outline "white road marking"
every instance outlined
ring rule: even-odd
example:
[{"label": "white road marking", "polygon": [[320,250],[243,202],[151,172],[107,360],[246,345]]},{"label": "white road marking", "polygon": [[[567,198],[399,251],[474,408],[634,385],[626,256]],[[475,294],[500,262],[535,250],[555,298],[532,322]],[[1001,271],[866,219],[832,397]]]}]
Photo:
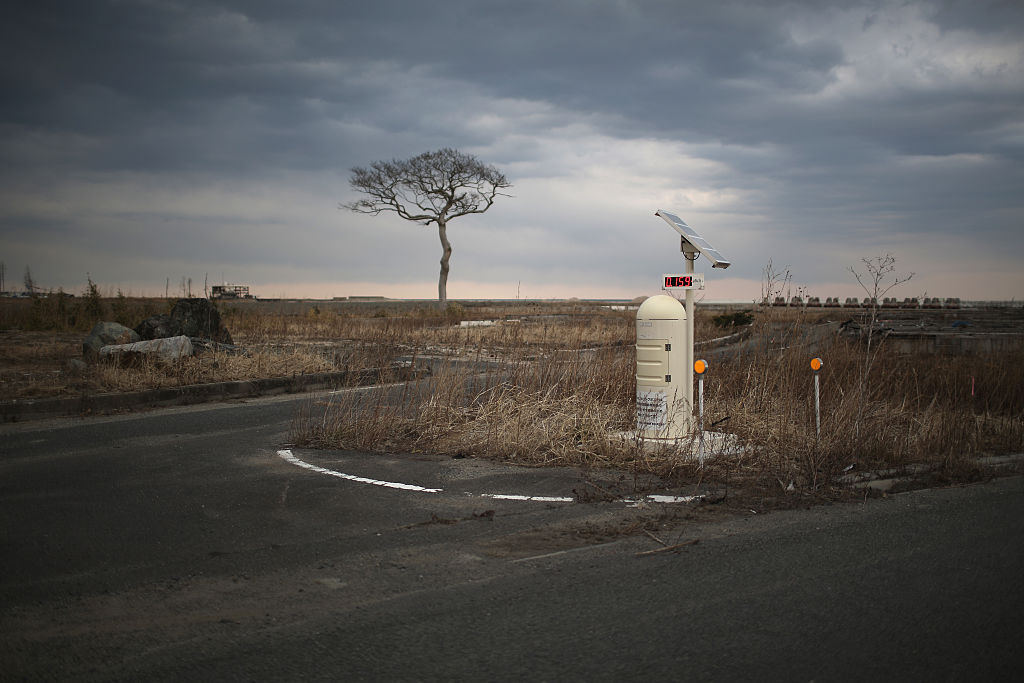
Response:
[{"label": "white road marking", "polygon": [[354,387],[351,387],[325,392],[329,395],[333,395],[345,393],[351,393],[401,386],[411,383],[408,381],[401,381],[399,382],[384,384],[378,384]]},{"label": "white road marking", "polygon": [[[436,488],[429,488],[416,485],[378,480],[344,473],[307,463],[294,455],[290,449],[276,451],[279,457],[290,463],[311,471],[351,481],[388,488],[427,493],[440,493],[444,489]],[[466,496],[476,496],[492,499],[533,502],[566,503],[576,502],[575,497],[541,496],[533,496],[517,494],[503,494],[489,493],[475,494],[467,491]],[[703,498],[703,495],[680,496],[656,495],[652,494],[639,498],[625,498],[618,501],[634,506],[644,503],[688,503]]]},{"label": "white road marking", "polygon": [[575,502],[575,498],[569,497],[558,497],[536,496],[505,494],[497,494],[485,493],[483,494],[466,494],[469,495],[477,495],[488,498],[504,500],[530,501],[545,502]]},{"label": "white road marking", "polygon": [[637,502],[640,500],[647,502],[662,503],[689,503],[703,498],[703,495],[677,496],[650,494],[641,499],[627,499],[625,502]]},{"label": "white road marking", "polygon": [[319,473],[357,482],[389,488],[431,493],[439,493],[443,489],[435,488],[428,488],[415,485],[377,480],[343,473],[307,463],[294,456],[290,450],[280,450],[276,453],[286,461],[303,468]]}]

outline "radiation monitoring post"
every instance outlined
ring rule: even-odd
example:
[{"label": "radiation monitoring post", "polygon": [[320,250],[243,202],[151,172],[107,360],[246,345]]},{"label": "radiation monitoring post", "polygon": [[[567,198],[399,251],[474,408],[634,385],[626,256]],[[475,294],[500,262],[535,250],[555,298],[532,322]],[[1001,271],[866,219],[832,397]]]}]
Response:
[{"label": "radiation monitoring post", "polygon": [[[644,438],[677,442],[693,429],[693,382],[694,374],[693,327],[695,303],[694,290],[704,290],[704,274],[694,272],[694,262],[701,256],[714,268],[725,269],[732,264],[681,218],[674,213],[660,209],[654,213],[668,224],[679,236],[680,250],[684,258],[685,272],[680,274],[663,274],[662,279],[663,290],[685,290],[685,307],[677,297],[664,294],[650,297],[641,304],[637,312],[637,430]],[[702,363],[697,373],[701,377],[708,364]]]}]

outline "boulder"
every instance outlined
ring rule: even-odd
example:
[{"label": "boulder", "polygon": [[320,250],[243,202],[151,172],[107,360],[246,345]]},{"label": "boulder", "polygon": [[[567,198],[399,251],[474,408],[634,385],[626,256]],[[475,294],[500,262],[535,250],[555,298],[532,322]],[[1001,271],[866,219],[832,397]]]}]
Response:
[{"label": "boulder", "polygon": [[151,357],[161,361],[168,362],[193,355],[193,349],[190,339],[186,336],[177,336],[175,337],[140,341],[132,343],[105,346],[100,349],[99,356],[105,359],[120,358]]},{"label": "boulder", "polygon": [[86,360],[95,361],[99,356],[100,349],[104,346],[130,343],[140,341],[140,335],[135,331],[115,322],[99,322],[93,328],[83,343],[83,356]]},{"label": "boulder", "polygon": [[166,313],[152,316],[141,322],[135,329],[142,340],[149,340],[176,336],[171,326],[170,315]]},{"label": "boulder", "polygon": [[140,323],[135,330],[143,340],[180,336],[184,336],[210,340],[222,344],[233,344],[229,331],[223,326],[218,310],[209,300],[200,298],[178,299],[170,313],[153,316]]}]

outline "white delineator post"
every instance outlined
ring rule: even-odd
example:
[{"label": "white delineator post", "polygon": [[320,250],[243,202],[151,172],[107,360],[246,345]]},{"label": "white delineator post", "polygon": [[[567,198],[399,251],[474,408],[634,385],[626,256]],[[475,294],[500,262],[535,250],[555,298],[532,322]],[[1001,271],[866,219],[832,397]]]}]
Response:
[{"label": "white delineator post", "polygon": [[698,396],[698,423],[699,445],[698,458],[699,462],[703,463],[705,457],[704,448],[704,404],[703,393],[705,376],[709,367],[707,361],[702,359],[696,361],[692,367],[693,371],[697,374]]},{"label": "white delineator post", "polygon": [[821,358],[815,357],[810,363],[813,374],[814,390],[815,417],[816,423],[816,440],[820,439],[820,400],[819,377],[819,373],[823,364]]}]

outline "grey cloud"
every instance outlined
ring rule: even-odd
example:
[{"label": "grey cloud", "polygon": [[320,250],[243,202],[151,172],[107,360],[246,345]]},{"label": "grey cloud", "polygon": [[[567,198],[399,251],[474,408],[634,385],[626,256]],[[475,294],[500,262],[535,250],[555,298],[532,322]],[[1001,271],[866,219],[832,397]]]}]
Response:
[{"label": "grey cloud", "polygon": [[[8,123],[35,125],[104,138],[116,147],[116,133],[164,126],[168,148],[189,147],[188,135],[178,135],[182,127],[228,130],[234,121],[259,121],[271,111],[283,119],[266,123],[302,127],[310,119],[297,101],[310,97],[342,110],[337,117],[373,121],[388,130],[404,130],[430,118],[431,109],[459,106],[449,91],[423,92],[419,110],[396,112],[388,109],[390,82],[363,82],[357,77],[379,62],[429,66],[438,76],[475,83],[486,91],[521,97],[559,100],[569,108],[628,116],[666,130],[687,130],[698,136],[726,137],[736,116],[721,113],[745,109],[746,97],[728,81],[740,79],[783,90],[818,87],[841,56],[829,45],[798,46],[770,25],[768,12],[736,6],[669,4],[651,11],[643,5],[600,3],[509,3],[481,12],[477,3],[452,3],[447,12],[428,9],[426,4],[300,4],[283,17],[279,5],[240,3],[233,7],[211,3],[153,4],[86,2],[18,11],[6,32],[7,62],[3,108]],[[348,66],[347,74],[313,67],[341,63]],[[682,103],[686,116],[661,113]],[[265,152],[276,160],[273,145]]]},{"label": "grey cloud", "polygon": [[1024,19],[1024,5],[1014,0],[942,0],[930,4],[930,18],[943,30],[969,30],[993,34],[1006,34],[1017,36]]},{"label": "grey cloud", "polygon": [[[614,139],[679,141],[718,166],[694,178],[671,179],[684,186],[746,193],[757,200],[729,210],[764,223],[781,236],[873,234],[954,234],[968,223],[984,238],[1000,234],[1016,248],[1023,200],[1021,63],[997,65],[968,80],[935,71],[926,82],[887,80],[870,69],[897,65],[889,45],[877,45],[873,64],[856,64],[850,50],[858,32],[879,30],[903,4],[872,0],[852,6],[845,2],[560,2],[451,0],[443,3],[234,0],[140,2],[22,2],[9,9],[0,30],[0,176],[8,188],[52,182],[52,178],[129,173],[163,174],[201,185],[211,178],[272,179],[285,173],[336,174],[337,192],[324,211],[346,199],[345,170],[380,158],[403,157],[447,145],[493,152],[484,160],[539,178],[555,179],[575,168],[575,159],[553,157],[543,146],[553,136],[594,133]],[[978,48],[1012,44],[1024,27],[1019,3],[927,2],[919,5],[944,36],[952,31]],[[7,210],[3,229],[7,235],[83,230],[73,217],[53,221]],[[232,250],[212,239],[213,257],[268,262],[282,251],[269,236],[269,245]],[[508,273],[525,268],[555,268],[565,255],[523,266],[524,254],[509,253]],[[139,226],[171,219],[191,234],[203,233],[188,220],[154,214],[133,217]],[[802,32],[798,26],[824,26],[845,14],[849,35],[827,30]],[[586,230],[568,220],[544,228],[570,236]],[[859,67],[857,88],[838,88],[843,71]],[[227,235],[246,231],[245,220],[223,220],[218,227]],[[596,239],[585,262],[598,262],[610,246]],[[327,273],[330,259],[318,253],[309,258]],[[351,218],[337,214],[324,220],[346,225]],[[473,125],[473,118],[490,116],[498,123]]]}]

